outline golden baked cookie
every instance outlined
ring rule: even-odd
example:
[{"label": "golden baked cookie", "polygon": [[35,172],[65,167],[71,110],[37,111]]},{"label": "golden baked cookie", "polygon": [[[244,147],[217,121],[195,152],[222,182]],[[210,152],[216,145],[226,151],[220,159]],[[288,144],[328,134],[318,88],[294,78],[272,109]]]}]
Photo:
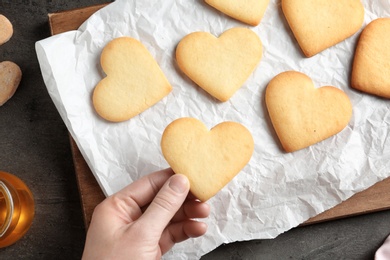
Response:
[{"label": "golden baked cookie", "polygon": [[305,56],[310,57],[346,39],[356,33],[362,26],[364,19],[364,8],[360,0],[282,0],[282,9],[288,23],[297,41]]},{"label": "golden baked cookie", "polygon": [[141,113],[158,102],[164,97],[169,94],[172,89],[170,84],[161,70],[157,63],[142,43],[135,39],[128,37],[121,37],[113,40],[106,45],[103,50],[101,56],[101,66],[107,76],[96,85],[93,94],[93,104],[97,113],[106,120],[114,122],[118,122],[127,120]]},{"label": "golden baked cookie", "polygon": [[206,3],[225,14],[235,19],[250,25],[254,26],[258,25],[263,17],[267,7],[269,3],[269,0],[248,0],[244,1],[230,0],[205,0]]},{"label": "golden baked cookie", "polygon": [[190,184],[190,190],[200,201],[206,201],[212,197],[228,183],[232,179],[236,176],[249,161],[252,155],[254,148],[254,143],[252,135],[243,125],[233,122],[224,122],[217,125],[210,130],[199,120],[192,118],[181,118],[174,121],[166,127],[162,137],[161,144],[162,152],[165,158],[175,173],[182,174],[188,177]]},{"label": "golden baked cookie", "polygon": [[259,63],[262,56],[262,44],[256,33],[249,29],[245,28],[233,28],[226,31],[218,38],[209,33],[203,32],[195,32],[188,35],[183,38],[178,45],[176,51],[176,57],[178,65],[183,72],[199,86],[214,97],[223,102],[231,98],[234,94],[245,82]]},{"label": "golden baked cookie", "polygon": [[313,82],[309,77],[302,73],[294,71],[287,71],[275,76],[269,83],[266,89],[265,99],[270,118],[276,133],[283,147],[286,152],[291,152],[302,149],[326,139],[338,133],[346,127],[352,115],[352,106],[348,96],[341,90],[332,86],[327,86],[315,88]]},{"label": "golden baked cookie", "polygon": [[0,45],[1,45],[7,42],[12,37],[13,33],[13,27],[11,23],[4,15],[0,15]]},{"label": "golden baked cookie", "polygon": [[19,66],[13,62],[9,61],[4,61],[0,63],[0,106],[1,106],[6,102],[13,96],[19,85],[22,77],[22,72]]},{"label": "golden baked cookie", "polygon": [[390,18],[379,18],[369,23],[364,29],[359,39],[355,53],[351,79],[351,86],[356,89],[364,92],[386,98],[390,98]]}]

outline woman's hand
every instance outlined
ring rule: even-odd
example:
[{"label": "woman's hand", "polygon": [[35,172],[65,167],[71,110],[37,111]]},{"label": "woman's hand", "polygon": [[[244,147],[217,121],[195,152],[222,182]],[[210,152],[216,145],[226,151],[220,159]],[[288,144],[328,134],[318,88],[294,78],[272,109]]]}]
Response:
[{"label": "woman's hand", "polygon": [[90,226],[88,230],[83,259],[160,259],[162,255],[172,248],[174,244],[192,237],[198,237],[204,234],[207,228],[205,223],[193,220],[195,218],[206,218],[209,214],[209,205],[188,196],[189,190],[189,181],[184,175],[176,174],[170,169],[166,169],[148,175],[134,182],[115,194],[107,198],[97,206],[93,214]]}]

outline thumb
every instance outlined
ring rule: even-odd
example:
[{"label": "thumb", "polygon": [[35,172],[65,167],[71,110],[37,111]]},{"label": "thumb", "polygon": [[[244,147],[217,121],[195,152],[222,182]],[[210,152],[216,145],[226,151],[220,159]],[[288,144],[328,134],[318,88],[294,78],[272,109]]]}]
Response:
[{"label": "thumb", "polygon": [[173,217],[180,208],[185,200],[188,194],[190,186],[189,182],[187,177],[181,174],[175,174],[170,177],[157,194],[151,203],[142,216],[138,221],[142,221],[145,225],[149,226],[151,231],[156,233],[156,235],[160,236]]}]

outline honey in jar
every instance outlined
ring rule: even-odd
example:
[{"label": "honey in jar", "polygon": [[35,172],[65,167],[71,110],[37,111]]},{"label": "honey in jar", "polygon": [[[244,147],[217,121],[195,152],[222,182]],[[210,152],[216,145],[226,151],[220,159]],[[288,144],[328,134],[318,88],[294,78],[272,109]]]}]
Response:
[{"label": "honey in jar", "polygon": [[33,196],[30,190],[22,180],[11,174],[0,171],[0,248],[2,248],[13,244],[21,238],[27,232],[31,225],[34,215],[34,201]]}]

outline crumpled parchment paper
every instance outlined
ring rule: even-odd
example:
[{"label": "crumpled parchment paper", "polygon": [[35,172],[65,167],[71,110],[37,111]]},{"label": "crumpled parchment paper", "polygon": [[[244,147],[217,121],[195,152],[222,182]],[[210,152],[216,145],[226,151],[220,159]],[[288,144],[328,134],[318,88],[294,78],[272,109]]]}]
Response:
[{"label": "crumpled parchment paper", "polygon": [[[187,116],[198,118],[210,128],[221,122],[230,120],[242,123],[252,132],[255,142],[255,152],[250,162],[228,185],[209,201],[212,211],[207,221],[209,228],[205,236],[178,244],[166,255],[165,259],[196,259],[223,243],[255,239],[273,238],[389,176],[390,172],[389,101],[355,91],[348,86],[355,47],[359,33],[309,59],[303,56],[284,18],[279,1],[271,0],[261,24],[255,27],[247,26],[226,16],[199,0],[118,0],[96,13],[77,30],[54,36],[36,43],[36,49],[45,84],[59,112],[85,159],[106,195],[110,195],[141,176],[168,166],[161,153],[160,144],[162,132],[169,123],[178,118]],[[269,120],[264,101],[265,87],[274,76],[286,70],[298,70],[312,78],[316,86],[332,85],[345,91],[353,103],[353,116],[347,127],[337,135],[310,147],[293,153],[283,152]],[[91,101],[91,95],[95,86],[104,76],[100,66],[100,53],[107,42],[119,36],[131,36],[141,41],[152,54],[173,86],[173,91],[159,103],[134,118],[122,123],[110,123],[99,118],[94,111]],[[228,29],[236,26],[247,27],[258,33],[264,47],[263,57],[259,65],[244,85],[228,102],[222,103],[215,100],[180,72],[175,61],[175,47],[184,36],[195,31],[207,31],[217,36]],[[363,27],[375,18],[390,16],[390,1],[368,0],[364,2],[366,14]]]}]

